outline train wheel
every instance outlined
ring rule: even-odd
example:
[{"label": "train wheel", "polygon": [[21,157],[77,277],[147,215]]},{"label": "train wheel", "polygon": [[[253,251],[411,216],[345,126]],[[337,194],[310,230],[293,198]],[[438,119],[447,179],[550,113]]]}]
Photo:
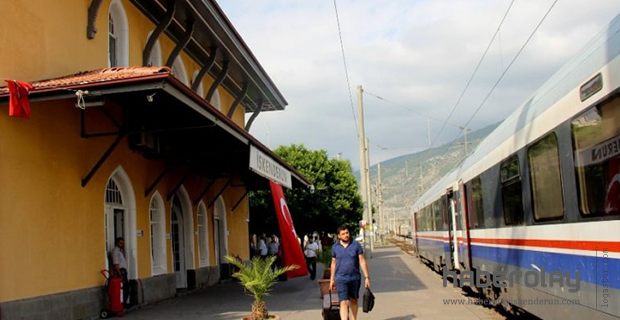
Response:
[{"label": "train wheel", "polygon": [[487,286],[489,287],[482,288],[482,293],[487,301],[489,302],[489,306],[493,306],[493,307],[497,306],[500,302],[499,295],[496,290],[493,286]]},{"label": "train wheel", "polygon": [[508,302],[507,289],[506,287],[500,289],[500,293],[499,297],[500,301],[500,305],[503,310],[508,313],[512,313],[512,305]]}]

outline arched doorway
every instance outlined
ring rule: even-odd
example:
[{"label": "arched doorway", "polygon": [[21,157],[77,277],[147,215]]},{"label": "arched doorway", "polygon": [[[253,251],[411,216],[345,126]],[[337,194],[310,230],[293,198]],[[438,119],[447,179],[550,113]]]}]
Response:
[{"label": "arched doorway", "polygon": [[230,276],[228,269],[228,264],[224,258],[228,253],[228,232],[226,214],[225,204],[221,196],[217,198],[214,204],[214,227],[215,249],[215,255],[216,261],[220,268],[220,278],[226,278]]},{"label": "arched doorway", "polygon": [[128,264],[128,276],[131,280],[137,278],[137,261],[136,232],[135,199],[133,189],[127,174],[120,166],[114,172],[108,180],[104,193],[104,215],[105,249],[105,268],[110,268],[110,263],[108,259],[108,253],[115,247],[115,238],[122,237],[125,239],[125,252]]},{"label": "arched doorway", "polygon": [[172,260],[173,270],[175,274],[176,284],[176,288],[187,288],[188,284],[187,271],[194,268],[193,223],[191,205],[189,197],[184,187],[181,187],[175,194],[172,199],[171,212],[171,231],[172,253]]}]

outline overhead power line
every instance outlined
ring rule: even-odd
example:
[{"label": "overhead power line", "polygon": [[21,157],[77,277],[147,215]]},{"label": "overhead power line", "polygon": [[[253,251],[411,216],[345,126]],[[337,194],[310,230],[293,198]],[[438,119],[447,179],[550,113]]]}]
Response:
[{"label": "overhead power line", "polygon": [[448,116],[435,137],[431,142],[431,148],[433,144],[434,145],[441,135],[446,125],[454,113],[457,107],[460,103],[462,99],[469,87],[472,81],[480,67],[488,52],[490,48],[494,42],[505,20],[513,5],[514,0],[512,0],[509,5],[506,11],[497,27],[495,32],[492,37],[484,52],[478,62],[467,82],[465,86],[461,92],[456,102],[453,106]]},{"label": "overhead power line", "polygon": [[353,101],[351,88],[347,64],[345,52],[342,38],[342,34],[336,1],[337,0],[333,0],[338,31],[339,40],[340,44],[344,69],[349,97],[352,114],[356,130],[358,132],[357,122],[355,113],[355,109]]},{"label": "overhead power line", "polygon": [[502,73],[491,89],[477,108],[466,123],[465,123],[464,127],[467,127],[484,105],[495,89],[504,77],[513,64],[521,54],[532,38],[554,7],[558,0],[555,0],[538,23],[527,39]]},{"label": "overhead power line", "polygon": [[[368,91],[364,88],[364,94],[367,94],[377,99],[396,106],[407,110],[418,115],[418,116],[438,122],[444,122],[444,120],[431,116],[428,115],[415,109],[393,101],[387,99],[383,97]],[[459,125],[453,123],[447,122],[447,124],[452,126],[459,127]]]},{"label": "overhead power line", "polygon": [[[463,127],[467,128],[467,127],[486,102],[492,93],[503,78],[512,65],[520,55],[529,42],[532,38],[536,31],[537,31],[554,7],[558,0],[555,0],[538,23],[527,39],[513,58],[509,64],[505,69],[494,85],[483,100]],[[462,160],[456,163],[450,170],[451,171],[462,163],[467,157],[467,154]],[[460,132],[455,139],[456,140],[462,136],[463,132]]]}]

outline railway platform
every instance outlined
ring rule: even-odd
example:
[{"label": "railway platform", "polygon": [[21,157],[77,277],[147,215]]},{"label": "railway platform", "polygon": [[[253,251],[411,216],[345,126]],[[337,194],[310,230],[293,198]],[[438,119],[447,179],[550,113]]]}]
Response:
[{"label": "railway platform", "polygon": [[[390,245],[375,249],[373,257],[368,260],[372,281],[372,288],[376,298],[375,307],[371,313],[362,313],[360,306],[359,319],[405,320],[412,319],[455,319],[460,320],[478,319],[493,320],[506,318],[496,311],[477,304],[475,300],[464,296],[459,288],[444,287],[440,275],[433,272],[411,255],[402,250],[403,246]],[[252,298],[244,293],[240,283],[230,281],[200,290],[130,312],[122,318],[129,320],[138,319],[185,319],[189,320],[208,319],[225,320],[240,319],[249,313]],[[321,319],[321,309],[322,303],[317,282],[305,277],[277,283],[271,295],[265,299],[270,312],[279,315],[282,319],[293,320]]]}]

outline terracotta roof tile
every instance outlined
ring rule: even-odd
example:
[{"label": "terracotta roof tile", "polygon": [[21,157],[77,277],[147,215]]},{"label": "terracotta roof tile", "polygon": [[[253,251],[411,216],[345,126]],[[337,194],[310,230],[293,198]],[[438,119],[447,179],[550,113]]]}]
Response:
[{"label": "terracotta roof tile", "polygon": [[[34,88],[31,92],[35,92],[39,90],[50,89],[79,85],[119,80],[135,78],[140,78],[154,75],[171,74],[171,69],[167,67],[158,67],[118,67],[98,69],[90,71],[85,71],[74,74],[51,79],[36,81],[31,83]],[[0,88],[0,96],[8,94],[8,89],[5,85]]]}]

